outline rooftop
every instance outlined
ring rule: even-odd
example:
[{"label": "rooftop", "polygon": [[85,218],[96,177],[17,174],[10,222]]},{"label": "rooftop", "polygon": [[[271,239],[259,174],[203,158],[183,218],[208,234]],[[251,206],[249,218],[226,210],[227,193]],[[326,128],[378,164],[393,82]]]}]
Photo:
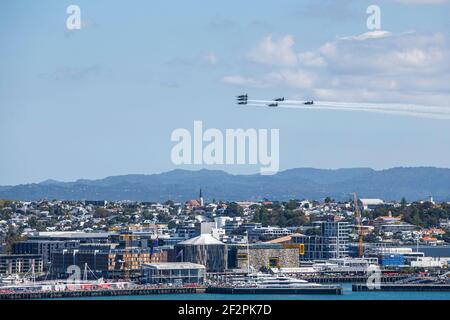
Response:
[{"label": "rooftop", "polygon": [[215,238],[210,234],[201,234],[200,236],[189,239],[178,243],[180,245],[224,245],[224,243],[220,241]]},{"label": "rooftop", "polygon": [[204,265],[188,262],[165,262],[163,263],[157,263],[143,264],[142,267],[145,268],[152,268],[161,270],[182,269],[205,269]]},{"label": "rooftop", "polygon": [[362,198],[358,200],[364,205],[380,205],[384,204],[384,201],[382,199],[368,198]]},{"label": "rooftop", "polygon": [[303,236],[303,234],[297,233],[294,234],[281,237],[271,240],[270,240],[265,243],[280,243],[289,242],[291,241],[293,236]]},{"label": "rooftop", "polygon": [[79,231],[55,231],[53,232],[35,232],[28,235],[28,237],[33,238],[107,238],[110,234],[111,233],[104,232],[90,233]]}]

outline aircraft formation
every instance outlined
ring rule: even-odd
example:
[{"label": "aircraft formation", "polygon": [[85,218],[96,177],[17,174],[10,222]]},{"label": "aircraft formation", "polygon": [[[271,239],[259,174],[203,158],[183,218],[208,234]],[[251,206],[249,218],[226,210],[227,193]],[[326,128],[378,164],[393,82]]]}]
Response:
[{"label": "aircraft formation", "polygon": [[[247,105],[249,102],[254,103],[264,103],[269,107],[278,107],[280,102],[285,102],[285,98],[284,97],[276,98],[270,101],[260,100],[249,100],[247,94],[237,95],[237,104],[242,105]],[[305,105],[313,105],[314,101],[312,99],[311,101],[306,101],[302,103]]]},{"label": "aircraft formation", "polygon": [[357,102],[328,101],[300,100],[288,100],[283,97],[271,99],[249,99],[248,94],[242,94],[237,96],[237,104],[246,106],[279,108],[300,109],[329,110],[337,111],[364,112],[379,113],[393,115],[418,117],[423,118],[441,119],[450,120],[450,108],[443,106],[434,106],[411,104],[387,103]]},{"label": "aircraft formation", "polygon": [[241,95],[237,96],[237,104],[243,105],[247,104],[248,100],[248,95],[246,94]]}]

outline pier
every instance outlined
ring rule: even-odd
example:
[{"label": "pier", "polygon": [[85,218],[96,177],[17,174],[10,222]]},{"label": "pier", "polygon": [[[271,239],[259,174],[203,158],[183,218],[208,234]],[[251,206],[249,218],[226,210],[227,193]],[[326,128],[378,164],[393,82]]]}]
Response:
[{"label": "pier", "polygon": [[450,292],[450,284],[381,284],[379,288],[374,288],[370,287],[366,284],[352,284],[352,291],[358,292],[361,291],[412,291],[435,292]]},{"label": "pier", "polygon": [[177,288],[144,288],[122,289],[94,290],[59,291],[37,291],[5,293],[0,293],[0,300],[30,299],[51,299],[89,297],[114,296],[158,295],[159,294],[189,294],[204,293],[206,288],[204,287],[191,287],[187,288],[185,287],[181,287]]},{"label": "pier", "polygon": [[[335,275],[331,276],[304,276],[300,278],[306,280],[311,283],[362,283],[367,281],[368,277],[367,275],[359,275],[361,276],[355,275]],[[407,275],[387,276],[381,276],[381,283],[393,283],[411,277],[411,275]]]}]

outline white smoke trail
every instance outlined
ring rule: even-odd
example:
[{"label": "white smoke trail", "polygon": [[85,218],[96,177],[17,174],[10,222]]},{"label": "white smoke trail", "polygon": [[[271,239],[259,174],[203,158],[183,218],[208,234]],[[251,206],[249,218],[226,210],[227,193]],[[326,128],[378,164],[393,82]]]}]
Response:
[{"label": "white smoke trail", "polygon": [[[387,114],[408,116],[437,119],[450,119],[450,115],[442,114],[430,113],[407,111],[397,110],[375,109],[368,108],[350,107],[323,106],[322,106],[322,105],[314,109],[319,110],[331,110],[346,111],[367,112]],[[314,107],[301,106],[291,105],[285,105],[287,106],[282,105],[281,108],[285,108],[306,109],[313,110]]]},{"label": "white smoke trail", "polygon": [[[398,115],[426,118],[439,119],[450,119],[450,109],[445,107],[416,105],[412,104],[386,104],[364,103],[355,103],[326,101],[314,101],[314,105],[305,105],[306,101],[290,100],[286,100],[277,102],[279,108],[289,108],[315,110],[327,110],[350,111],[356,111],[380,113]],[[276,103],[272,100],[248,100],[252,106],[267,106],[267,104]]]},{"label": "white smoke trail", "polygon": [[352,103],[325,101],[319,101],[318,104],[323,105],[330,105],[342,107],[352,107],[373,109],[388,110],[394,110],[410,112],[435,113],[446,114],[450,115],[450,109],[445,107],[433,106],[428,106],[409,104],[385,104],[363,103]]}]

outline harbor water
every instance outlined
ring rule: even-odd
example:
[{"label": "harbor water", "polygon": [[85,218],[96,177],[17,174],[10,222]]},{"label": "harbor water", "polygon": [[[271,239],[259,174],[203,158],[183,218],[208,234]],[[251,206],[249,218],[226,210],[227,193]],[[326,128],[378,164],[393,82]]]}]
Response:
[{"label": "harbor water", "polygon": [[94,299],[99,300],[450,300],[450,292],[387,292],[383,291],[363,292],[352,292],[352,284],[348,283],[342,284],[344,291],[342,295],[270,295],[260,294],[256,295],[242,294],[168,294],[154,295],[132,296],[123,296],[91,297],[67,298],[70,300],[90,300]]}]

